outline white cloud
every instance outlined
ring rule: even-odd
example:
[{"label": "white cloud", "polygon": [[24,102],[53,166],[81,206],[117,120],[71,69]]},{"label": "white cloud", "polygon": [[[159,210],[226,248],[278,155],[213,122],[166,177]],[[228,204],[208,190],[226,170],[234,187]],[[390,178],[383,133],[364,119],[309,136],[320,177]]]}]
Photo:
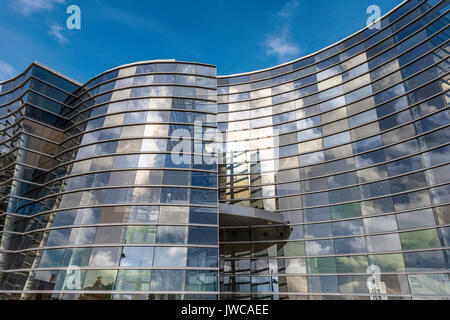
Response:
[{"label": "white cloud", "polygon": [[275,30],[265,36],[265,40],[263,46],[266,55],[271,56],[277,56],[279,64],[298,57],[301,52],[300,47],[291,40],[291,20],[297,12],[297,10],[300,5],[300,1],[296,0],[291,0],[284,4],[284,5],[274,16],[274,21],[277,26]]},{"label": "white cloud", "polygon": [[300,1],[293,0],[288,2],[278,11],[277,15],[281,18],[289,18],[293,16],[296,12],[296,10],[299,6],[300,5]]},{"label": "white cloud", "polygon": [[264,44],[265,51],[267,55],[273,56],[273,55],[277,56],[279,62],[284,62],[289,59],[295,58],[301,51],[298,45],[290,41],[290,29],[288,25],[285,25],[281,31],[277,32],[267,35]]},{"label": "white cloud", "polygon": [[11,7],[24,15],[29,15],[37,11],[44,10],[51,10],[55,5],[59,4],[63,4],[67,1],[63,0],[11,0],[10,3],[10,7]]},{"label": "white cloud", "polygon": [[96,251],[98,252],[94,253],[91,261],[90,264],[94,266],[110,266],[114,265],[115,261],[115,258],[112,251]]},{"label": "white cloud", "polygon": [[59,25],[53,25],[50,27],[49,34],[50,34],[61,44],[63,44],[69,42],[69,39],[65,36],[64,32],[66,29]]},{"label": "white cloud", "polygon": [[17,75],[17,73],[14,67],[5,62],[1,60],[0,61],[0,81],[6,80],[11,78],[16,75]]}]

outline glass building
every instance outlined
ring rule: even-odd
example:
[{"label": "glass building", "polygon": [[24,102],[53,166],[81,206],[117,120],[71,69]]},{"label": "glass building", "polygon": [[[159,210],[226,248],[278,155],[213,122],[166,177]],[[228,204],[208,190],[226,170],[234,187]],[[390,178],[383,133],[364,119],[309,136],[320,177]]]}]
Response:
[{"label": "glass building", "polygon": [[380,19],[380,28],[366,28],[317,53],[268,69],[236,75],[216,76],[216,66],[170,60],[144,61],[111,69],[82,84],[36,62],[18,77],[0,83],[0,299],[313,299],[450,299],[450,195],[449,30],[449,0],[407,0]]}]

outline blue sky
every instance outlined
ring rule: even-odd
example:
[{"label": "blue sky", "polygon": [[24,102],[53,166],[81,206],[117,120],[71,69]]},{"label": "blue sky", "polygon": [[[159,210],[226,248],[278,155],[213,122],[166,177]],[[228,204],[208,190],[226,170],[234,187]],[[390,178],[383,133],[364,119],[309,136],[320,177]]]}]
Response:
[{"label": "blue sky", "polygon": [[[168,59],[203,62],[218,65],[218,74],[229,74],[245,72],[270,67],[309,54],[327,46],[363,28],[369,15],[366,11],[369,5],[378,5],[383,15],[399,4],[401,0],[200,0],[167,0],[163,1],[113,0],[0,0],[0,81],[23,71],[33,61],[39,61],[83,83],[99,73],[116,66],[141,60]],[[66,28],[67,6],[77,4],[81,10],[81,30],[70,30]]]}]

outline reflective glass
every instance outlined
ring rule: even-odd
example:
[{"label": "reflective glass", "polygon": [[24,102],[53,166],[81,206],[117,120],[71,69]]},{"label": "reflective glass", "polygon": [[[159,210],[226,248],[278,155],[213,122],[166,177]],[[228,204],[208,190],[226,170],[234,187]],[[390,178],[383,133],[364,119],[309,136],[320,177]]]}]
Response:
[{"label": "reflective glass", "polygon": [[153,257],[154,247],[124,247],[120,259],[120,266],[152,266],[153,261]]}]

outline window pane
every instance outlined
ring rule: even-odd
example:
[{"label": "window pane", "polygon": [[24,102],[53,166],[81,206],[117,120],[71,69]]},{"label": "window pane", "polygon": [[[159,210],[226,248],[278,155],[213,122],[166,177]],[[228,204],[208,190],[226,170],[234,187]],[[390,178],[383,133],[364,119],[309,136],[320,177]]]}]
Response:
[{"label": "window pane", "polygon": [[217,191],[213,190],[209,190],[191,189],[190,196],[190,201],[193,205],[194,204],[215,205],[217,205]]},{"label": "window pane", "polygon": [[116,266],[118,263],[119,256],[120,252],[119,248],[115,247],[111,247],[113,248],[93,248],[92,251],[89,266],[100,267],[105,267]]},{"label": "window pane", "polygon": [[157,243],[174,244],[182,244],[186,243],[187,233],[187,227],[181,226],[160,226],[158,227],[157,238]]},{"label": "window pane", "polygon": [[191,227],[189,227],[188,239],[188,243],[191,244],[207,244],[212,245],[217,244],[218,240],[218,233],[217,228]]},{"label": "window pane", "polygon": [[450,202],[450,184],[439,187],[430,189],[432,197],[433,203],[436,204],[446,203]]},{"label": "window pane", "polygon": [[408,172],[418,170],[422,168],[421,159],[420,161],[420,156],[415,156],[408,158],[404,159],[393,162],[387,164],[387,168],[389,173],[389,176],[393,176],[402,174]]},{"label": "window pane", "polygon": [[44,250],[39,264],[39,268],[59,267],[61,264],[63,260],[65,249],[58,249],[54,250]]},{"label": "window pane", "polygon": [[120,266],[152,266],[153,256],[154,247],[124,247],[121,257]]},{"label": "window pane", "polygon": [[426,294],[443,295],[445,296],[450,294],[450,282],[447,274],[417,274],[413,275],[408,275],[408,279],[410,283],[411,291],[412,294],[419,294],[417,295]]},{"label": "window pane", "polygon": [[304,242],[287,242],[279,245],[278,251],[278,255],[287,257],[292,256],[304,256],[305,254],[305,247]]},{"label": "window pane", "polygon": [[382,145],[381,137],[380,136],[376,136],[367,139],[356,142],[352,144],[354,153],[359,153],[371,150],[377,148],[381,147]]},{"label": "window pane", "polygon": [[331,208],[332,218],[333,220],[337,219],[341,219],[357,217],[361,216],[361,208],[359,203],[353,203],[349,204],[333,206]]},{"label": "window pane", "polygon": [[306,273],[306,268],[305,259],[284,259],[285,269],[285,273],[288,274],[293,274]]},{"label": "window pane", "polygon": [[405,213],[397,214],[397,218],[398,224],[400,230],[412,229],[416,228],[434,226],[435,222],[432,209],[427,209],[423,210],[415,211]]},{"label": "window pane", "polygon": [[185,270],[153,270],[152,272],[151,287],[151,291],[183,291],[185,286]]},{"label": "window pane", "polygon": [[[71,233],[71,229],[57,229],[59,230],[54,230],[50,231],[46,244],[46,246],[62,246],[66,245],[69,239],[69,237]],[[73,229],[72,232],[76,230],[78,229]]]},{"label": "window pane", "polygon": [[126,243],[135,243],[150,244],[155,243],[156,230],[156,226],[128,226],[126,232]]},{"label": "window pane", "polygon": [[83,286],[83,290],[113,290],[113,288],[117,272],[117,270],[87,270]]},{"label": "window pane", "polygon": [[154,222],[158,221],[159,207],[155,206],[134,206],[130,208],[128,219],[128,222],[133,223],[133,222],[138,223],[138,222],[145,223]]},{"label": "window pane", "polygon": [[308,277],[308,292],[315,293],[338,293],[338,281],[337,276],[315,276],[313,277]]},{"label": "window pane", "polygon": [[340,254],[361,253],[366,252],[366,245],[364,237],[359,237],[357,238],[353,238],[335,239],[334,242],[335,242],[336,254]]},{"label": "window pane", "polygon": [[186,267],[217,267],[218,261],[218,249],[212,248],[188,248],[187,258],[187,262]]},{"label": "window pane", "polygon": [[336,273],[336,261],[334,257],[325,257],[321,258],[308,258],[306,259],[307,267],[307,271],[309,274],[324,273]]},{"label": "window pane", "polygon": [[363,234],[364,232],[363,224],[362,220],[351,220],[349,221],[334,222],[333,225],[333,235],[336,236],[341,236],[354,235]]},{"label": "window pane", "polygon": [[305,225],[305,238],[321,238],[330,237],[332,234],[332,230],[331,223],[323,223],[321,224],[313,224]]},{"label": "window pane", "polygon": [[385,254],[381,255],[370,255],[369,257],[369,261],[373,264],[379,266],[381,272],[403,272],[405,271],[405,267],[403,258],[402,254]]},{"label": "window pane", "polygon": [[186,265],[187,252],[187,248],[177,247],[156,247],[155,250],[153,266],[158,267],[185,267]]},{"label": "window pane", "polygon": [[350,141],[350,137],[349,132],[345,132],[326,137],[323,140],[324,147],[326,148],[341,144],[347,143]]},{"label": "window pane", "polygon": [[188,201],[188,189],[174,188],[162,188],[161,195],[161,202],[166,203],[187,203]]},{"label": "window pane", "polygon": [[69,245],[77,245],[92,244],[94,241],[95,234],[96,232],[96,228],[75,228],[77,229],[72,229],[72,230],[69,241]]},{"label": "window pane", "polygon": [[367,238],[367,247],[369,252],[373,252],[394,251],[401,250],[400,239],[398,234],[389,234],[385,235],[369,236]]},{"label": "window pane", "polygon": [[319,240],[317,241],[307,241],[306,244],[306,249],[307,255],[313,256],[314,255],[327,255],[334,254],[334,245],[333,240]]},{"label": "window pane", "polygon": [[91,254],[91,248],[76,248],[72,249],[66,249],[66,252],[63,263],[63,266],[80,266],[78,267],[88,266]]},{"label": "window pane", "polygon": [[427,190],[423,191],[419,191],[396,196],[394,198],[395,209],[398,210],[404,210],[421,207],[425,207],[431,205],[431,202]]},{"label": "window pane", "polygon": [[122,227],[98,227],[97,230],[94,242],[96,244],[105,244],[120,243],[122,238]]},{"label": "window pane", "polygon": [[371,218],[368,218],[364,219],[364,225],[367,233],[377,233],[382,232],[393,231],[397,230],[397,222],[395,216],[396,215],[390,215],[386,216],[383,216]]},{"label": "window pane", "polygon": [[366,256],[343,256],[341,257],[336,257],[337,272],[340,273],[366,273],[367,271],[368,264],[368,260]]},{"label": "window pane", "polygon": [[149,291],[150,289],[151,270],[120,270],[117,277],[116,290],[127,291]]},{"label": "window pane", "polygon": [[414,252],[404,253],[404,258],[407,271],[425,272],[428,271],[445,270],[446,268],[445,258],[442,250],[438,250],[440,251],[436,251]]},{"label": "window pane", "polygon": [[440,246],[439,236],[438,235],[437,230],[433,229],[429,229],[431,230],[426,230],[400,233],[400,237],[403,249],[406,250],[411,250],[429,248],[439,248]]},{"label": "window pane", "polygon": [[186,291],[218,291],[218,285],[217,280],[218,282],[217,272],[213,271],[205,271],[188,270],[186,273]]}]

